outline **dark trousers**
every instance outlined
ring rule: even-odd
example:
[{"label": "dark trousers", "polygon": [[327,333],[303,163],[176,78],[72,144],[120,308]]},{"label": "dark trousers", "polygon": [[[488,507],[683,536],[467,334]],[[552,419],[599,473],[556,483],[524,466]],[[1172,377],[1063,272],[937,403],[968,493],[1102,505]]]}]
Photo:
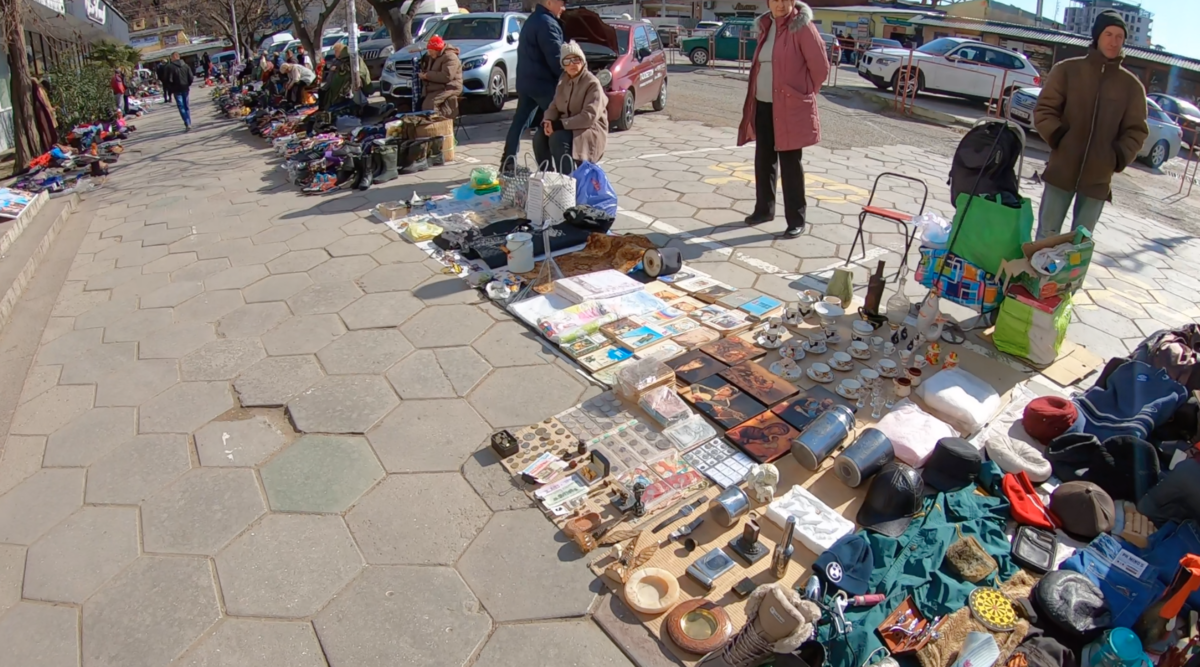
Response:
[{"label": "dark trousers", "polygon": [[[573,149],[573,132],[569,130],[558,130],[547,136],[540,126],[534,131],[533,146],[535,155],[545,155],[550,163],[549,171],[555,171],[567,174],[573,173],[575,166],[572,155]],[[542,161],[539,156],[539,165]]]},{"label": "dark trousers", "polygon": [[[532,124],[536,122],[553,101],[553,97],[539,98],[524,94],[518,94],[517,109],[507,135],[501,162],[501,167],[505,167],[508,157],[516,157],[519,151],[521,136]],[[539,164],[549,159],[549,154],[539,155],[536,141],[535,144],[535,159]]]},{"label": "dark trousers", "polygon": [[789,229],[805,226],[807,207],[801,149],[786,151],[777,151],[775,147],[775,134],[771,103],[756,101],[755,120],[756,147],[755,154],[756,205],[754,214],[774,218],[776,199],[776,184],[781,170],[785,217]]}]

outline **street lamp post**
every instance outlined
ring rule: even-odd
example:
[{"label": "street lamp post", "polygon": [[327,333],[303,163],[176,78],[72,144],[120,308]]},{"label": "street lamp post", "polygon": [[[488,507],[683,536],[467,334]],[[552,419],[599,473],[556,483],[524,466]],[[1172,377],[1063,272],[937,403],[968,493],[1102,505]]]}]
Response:
[{"label": "street lamp post", "polygon": [[[240,51],[238,29],[237,24],[236,11],[233,0],[230,0],[230,5],[232,24],[233,41],[234,41],[233,47],[235,52],[235,62],[240,62]],[[208,72],[205,72],[205,76],[207,76]]]}]

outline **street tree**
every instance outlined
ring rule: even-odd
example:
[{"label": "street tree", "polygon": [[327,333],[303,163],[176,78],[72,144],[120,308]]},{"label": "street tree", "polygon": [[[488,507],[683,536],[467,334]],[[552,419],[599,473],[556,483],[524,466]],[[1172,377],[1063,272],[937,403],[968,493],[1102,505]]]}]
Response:
[{"label": "street tree", "polygon": [[[291,31],[294,37],[299,39],[315,63],[320,57],[322,35],[327,23],[341,4],[341,0],[281,0],[292,21]],[[312,8],[319,9],[314,21],[305,21],[306,15],[311,15]]]},{"label": "street tree", "polygon": [[366,0],[374,10],[383,26],[387,28],[394,48],[397,51],[413,43],[412,25],[413,19],[420,4],[420,0]]},{"label": "street tree", "polygon": [[22,16],[24,0],[0,0],[0,17],[2,21],[10,70],[10,98],[13,116],[13,141],[15,152],[14,172],[21,173],[27,170],[30,162],[40,154],[33,109],[30,81]]}]

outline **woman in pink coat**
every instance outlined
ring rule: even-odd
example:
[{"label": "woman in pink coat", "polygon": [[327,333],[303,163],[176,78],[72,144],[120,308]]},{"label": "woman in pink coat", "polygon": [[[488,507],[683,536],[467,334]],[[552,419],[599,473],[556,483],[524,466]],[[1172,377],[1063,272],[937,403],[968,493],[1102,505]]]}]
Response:
[{"label": "woman in pink coat", "polygon": [[824,43],[814,23],[810,6],[796,0],[769,0],[770,12],[757,20],[758,40],[749,76],[749,84],[739,129],[738,146],[757,140],[755,154],[756,207],[744,221],[751,226],[774,220],[778,171],[782,171],[784,207],[787,227],[783,237],[794,238],[803,234],[807,207],[801,161],[803,148],[817,144],[821,140],[816,97],[831,67]]}]

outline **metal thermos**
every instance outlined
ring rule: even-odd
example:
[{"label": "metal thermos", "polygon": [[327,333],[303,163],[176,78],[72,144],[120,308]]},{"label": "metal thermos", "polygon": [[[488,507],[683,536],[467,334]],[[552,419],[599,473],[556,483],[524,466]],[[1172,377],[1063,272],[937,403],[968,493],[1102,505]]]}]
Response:
[{"label": "metal thermos", "polygon": [[771,572],[776,579],[782,579],[786,574],[795,548],[792,542],[797,520],[795,516],[788,516],[782,539],[776,545],[772,555]]},{"label": "metal thermos", "polygon": [[727,528],[735,526],[743,515],[749,512],[751,504],[747,494],[738,486],[734,485],[726,489],[714,499],[711,509],[714,520],[719,524]]},{"label": "metal thermos", "polygon": [[840,444],[845,440],[856,424],[853,412],[841,404],[834,407],[818,416],[794,441],[791,448],[794,458],[806,469],[816,471],[820,466],[822,461],[833,453]]},{"label": "metal thermos", "polygon": [[834,464],[834,472],[848,487],[856,488],[894,459],[893,445],[886,435],[874,428],[866,428],[859,437],[836,458]]}]

